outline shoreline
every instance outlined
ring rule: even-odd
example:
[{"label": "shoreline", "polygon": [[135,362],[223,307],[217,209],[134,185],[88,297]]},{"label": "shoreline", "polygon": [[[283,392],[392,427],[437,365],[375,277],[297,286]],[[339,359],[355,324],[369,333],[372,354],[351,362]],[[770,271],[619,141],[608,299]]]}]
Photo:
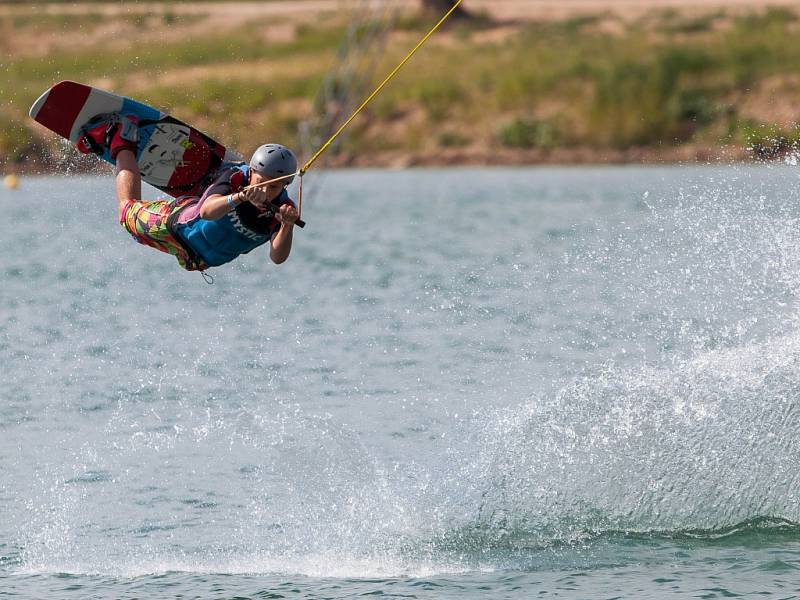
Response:
[{"label": "shoreline", "polygon": [[[637,148],[625,150],[602,150],[581,148],[569,149],[556,149],[548,151],[534,150],[529,152],[480,154],[463,151],[449,152],[445,156],[422,153],[386,153],[382,155],[370,154],[359,156],[334,156],[319,165],[318,170],[374,169],[393,170],[428,168],[448,169],[455,168],[504,168],[568,167],[637,166],[692,166],[736,164],[748,165],[780,163],[790,152],[768,158],[758,157],[743,148],[732,147],[718,148],[698,148],[676,147],[667,151],[651,148]],[[42,176],[53,176],[66,175],[63,169],[44,167],[38,159],[14,164],[0,162],[0,176],[8,174]],[[78,155],[76,150],[75,162],[69,161],[69,174],[86,175],[96,173],[99,168],[112,168],[106,162],[98,165],[99,159]]]},{"label": "shoreline", "polygon": [[[633,17],[635,0],[470,0],[467,7],[480,18],[443,31],[429,43],[427,51],[375,100],[322,163],[329,168],[655,164],[693,164],[760,161],[782,156],[800,147],[796,105],[800,95],[800,78],[791,67],[800,57],[800,8],[785,0],[656,0],[641,8],[647,17]],[[9,54],[8,100],[0,109],[0,172],[58,173],[51,165],[69,165],[72,172],[90,172],[94,167],[26,116],[29,105],[52,79],[73,79],[134,98],[172,114],[246,155],[264,139],[278,140],[306,157],[316,140],[309,132],[326,130],[344,118],[337,113],[361,99],[379,73],[387,72],[425,29],[414,17],[419,0],[407,4],[377,49],[370,69],[354,72],[356,61],[340,66],[331,61],[352,25],[343,15],[321,20],[320,14],[336,5],[351,6],[357,0],[305,0],[297,2],[150,3],[123,7],[91,3],[45,4],[42,16],[23,4],[0,6],[6,33],[0,44]],[[278,20],[252,17],[259,6],[276,14],[293,13]],[[218,11],[242,7],[236,19],[219,24]],[[81,27],[80,43],[62,32]],[[122,41],[109,50],[105,44],[110,34]],[[245,27],[248,36],[231,36]]]}]

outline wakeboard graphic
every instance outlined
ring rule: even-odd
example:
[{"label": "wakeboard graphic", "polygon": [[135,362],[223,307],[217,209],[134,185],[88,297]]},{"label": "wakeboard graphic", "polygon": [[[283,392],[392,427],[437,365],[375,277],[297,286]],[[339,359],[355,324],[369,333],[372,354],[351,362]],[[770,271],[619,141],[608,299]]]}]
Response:
[{"label": "wakeboard graphic", "polygon": [[[54,85],[42,94],[31,107],[30,116],[45,127],[73,143],[77,142],[82,134],[82,128],[96,115],[107,113],[118,113],[121,118],[137,117],[139,126],[139,142],[136,156],[144,181],[174,197],[185,195],[200,195],[227,164],[243,162],[243,157],[195,128],[165,113],[140,102],[73,81],[63,81]],[[115,164],[106,150],[101,157],[106,163]]]}]

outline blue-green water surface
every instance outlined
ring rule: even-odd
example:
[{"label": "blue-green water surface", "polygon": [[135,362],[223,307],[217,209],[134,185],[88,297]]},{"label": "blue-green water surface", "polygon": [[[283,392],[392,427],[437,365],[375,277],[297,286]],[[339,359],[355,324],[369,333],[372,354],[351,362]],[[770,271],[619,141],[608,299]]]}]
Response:
[{"label": "blue-green water surface", "polygon": [[344,171],[307,177],[306,230],[296,231],[293,257],[276,268],[260,250],[213,272],[214,284],[179,269],[173,258],[134,243],[117,224],[112,177],[23,178],[19,191],[0,190],[0,580],[1,598],[727,598],[800,598],[800,190],[800,170],[781,165],[744,167],[582,168]]}]

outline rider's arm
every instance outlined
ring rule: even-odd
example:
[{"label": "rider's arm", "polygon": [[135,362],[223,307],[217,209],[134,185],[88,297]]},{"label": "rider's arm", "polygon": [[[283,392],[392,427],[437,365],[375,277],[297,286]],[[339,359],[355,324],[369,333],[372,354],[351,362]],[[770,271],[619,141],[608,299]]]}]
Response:
[{"label": "rider's arm", "polygon": [[282,263],[288,258],[292,248],[293,232],[295,222],[299,216],[296,208],[290,204],[283,204],[275,216],[280,220],[281,224],[279,231],[272,236],[270,246],[269,255],[273,263],[278,264]]},{"label": "rider's arm", "polygon": [[232,210],[237,205],[245,201],[244,194],[240,192],[228,195],[214,194],[207,197],[200,208],[200,217],[207,220],[217,220]]}]

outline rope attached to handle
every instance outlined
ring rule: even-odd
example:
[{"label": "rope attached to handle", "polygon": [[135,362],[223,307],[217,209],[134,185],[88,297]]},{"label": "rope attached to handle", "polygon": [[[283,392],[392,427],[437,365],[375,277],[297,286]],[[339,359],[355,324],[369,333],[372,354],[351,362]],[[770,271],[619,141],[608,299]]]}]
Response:
[{"label": "rope attached to handle", "polygon": [[457,0],[447,12],[375,89],[353,113],[339,128],[299,170],[294,173],[275,178],[261,183],[248,186],[241,191],[262,187],[294,177],[299,175],[302,187],[302,177],[348,126],[396,75],[401,69],[422,46],[440,27],[460,5],[463,0]]},{"label": "rope attached to handle", "polygon": [[306,163],[300,170],[299,173],[305,173],[313,164],[328,148],[342,132],[385,86],[400,70],[417,51],[439,28],[459,6],[463,0],[458,0],[438,22],[420,41],[366,99],[355,111],[325,143]]}]

